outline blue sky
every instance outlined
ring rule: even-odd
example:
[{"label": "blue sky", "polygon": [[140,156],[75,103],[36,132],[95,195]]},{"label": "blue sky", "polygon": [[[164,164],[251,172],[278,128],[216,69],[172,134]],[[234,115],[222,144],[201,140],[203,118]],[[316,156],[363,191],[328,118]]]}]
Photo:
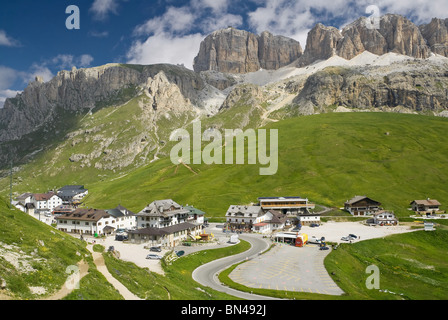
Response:
[{"label": "blue sky", "polygon": [[[307,33],[318,22],[340,28],[361,16],[369,16],[365,9],[370,5],[377,5],[381,14],[390,13],[402,14],[418,24],[427,23],[434,17],[448,18],[448,0],[423,1],[391,0],[190,0],[147,1],[139,0],[17,0],[13,1],[2,1],[0,5],[0,108],[6,98],[14,96],[39,74],[47,82],[61,70],[70,70],[74,65],[78,68],[97,66],[112,62],[145,64],[162,63],[182,64],[191,69],[193,60],[199,49],[199,44],[207,35],[215,30],[231,26],[257,33],[267,30],[273,33],[288,36],[297,40],[305,47]],[[80,11],[80,30],[68,30],[65,25],[67,17],[66,8],[70,5],[76,5]]]}]

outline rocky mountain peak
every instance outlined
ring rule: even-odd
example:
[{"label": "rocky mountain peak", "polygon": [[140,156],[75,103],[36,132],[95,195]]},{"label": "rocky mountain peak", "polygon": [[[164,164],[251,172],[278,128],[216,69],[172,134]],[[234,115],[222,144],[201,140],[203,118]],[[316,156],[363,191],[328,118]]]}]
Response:
[{"label": "rocky mountain peak", "polygon": [[194,71],[198,72],[203,71],[217,71],[227,73],[245,73],[257,71],[261,68],[268,69],[277,69],[291,63],[300,57],[302,53],[302,49],[299,42],[289,38],[281,36],[275,36],[268,32],[264,32],[259,36],[247,31],[235,29],[230,27],[213,32],[202,41],[198,55],[194,58]]},{"label": "rocky mountain peak", "polygon": [[368,51],[377,55],[381,55],[392,52],[417,58],[428,58],[431,52],[431,48],[427,44],[427,40],[431,39],[428,43],[434,47],[442,48],[437,51],[446,56],[446,49],[448,41],[443,25],[444,25],[446,30],[446,25],[437,21],[423,28],[419,27],[403,16],[394,14],[387,14],[380,17],[378,26],[372,25],[369,19],[365,17],[360,18],[345,27],[341,31],[333,27],[328,27],[318,23],[308,34],[306,50],[303,55],[299,60],[299,66],[306,66],[318,60],[325,60],[336,54],[345,59],[350,60],[364,51]]},{"label": "rocky mountain peak", "polygon": [[433,53],[441,55],[448,57],[448,18],[443,20],[444,19],[433,18],[431,22],[425,25],[421,25],[419,28],[423,36],[426,40],[428,45]]}]

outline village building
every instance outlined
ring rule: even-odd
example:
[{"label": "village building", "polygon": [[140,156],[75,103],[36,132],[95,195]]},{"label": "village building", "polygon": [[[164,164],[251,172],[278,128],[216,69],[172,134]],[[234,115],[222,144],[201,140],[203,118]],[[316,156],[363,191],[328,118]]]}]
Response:
[{"label": "village building", "polygon": [[308,198],[294,197],[259,197],[258,199],[260,207],[264,210],[269,210],[271,209],[276,210],[280,210],[283,214],[290,215],[295,215],[306,214],[310,213],[310,210],[315,208],[315,204],[309,202]]},{"label": "village building", "polygon": [[381,226],[393,226],[398,225],[398,219],[396,218],[394,213],[389,211],[383,210],[381,210],[373,214],[372,220],[373,224]]},{"label": "village building", "polygon": [[53,215],[67,214],[73,212],[76,208],[74,206],[61,204],[62,205],[60,205],[53,209]]},{"label": "village building", "polygon": [[181,223],[186,222],[189,216],[190,211],[186,209],[182,206],[170,199],[166,199],[164,200],[156,200],[151,203],[138,213],[136,214],[137,220],[137,227],[140,228],[150,227],[153,228],[162,228],[174,225]]},{"label": "village building", "polygon": [[298,216],[298,220],[301,225],[305,226],[309,226],[315,224],[320,225],[320,214],[314,213],[310,213],[308,214],[302,214]]},{"label": "village building", "polygon": [[205,213],[205,212],[198,209],[190,205],[187,205],[183,208],[189,211],[187,219],[187,222],[190,222],[199,224],[203,224],[206,222]]},{"label": "village building", "polygon": [[261,221],[253,224],[252,231],[259,233],[265,233],[272,232],[278,230],[282,230],[291,226],[291,220],[284,214],[280,211],[276,210],[269,210],[258,220]]},{"label": "village building", "polygon": [[163,200],[155,200],[138,213],[136,215],[136,221],[137,229],[128,231],[128,240],[134,243],[148,242],[152,245],[173,246],[177,245],[188,239],[192,240],[196,240],[203,231],[204,215],[205,213],[191,206],[184,207],[177,203],[171,199],[165,199]]},{"label": "village building", "polygon": [[33,201],[33,193],[24,193],[15,198],[16,202],[24,205],[28,203],[32,203]]},{"label": "village building", "polygon": [[64,204],[79,205],[84,197],[88,194],[88,190],[83,186],[85,185],[67,185],[57,190],[57,194],[62,200]]},{"label": "village building", "polygon": [[425,200],[415,200],[410,203],[412,210],[416,212],[416,213],[425,214],[429,214],[437,212],[440,210],[440,202],[434,199],[429,199],[429,198]]},{"label": "village building", "polygon": [[108,214],[114,217],[115,217],[115,225],[116,229],[123,229],[128,230],[132,229],[136,227],[136,217],[135,213],[120,205],[113,209],[112,209],[105,210]]},{"label": "village building", "polygon": [[60,215],[55,217],[57,224],[57,229],[69,233],[74,233],[92,235],[98,235],[111,234],[116,228],[116,218],[108,213],[104,210],[79,208],[70,213]]},{"label": "village building", "polygon": [[344,205],[344,209],[354,216],[360,216],[371,215],[375,213],[381,209],[380,207],[381,203],[377,201],[373,200],[366,196],[356,196],[351,199],[346,201]]},{"label": "village building", "polygon": [[227,228],[231,230],[246,231],[251,231],[254,224],[260,223],[266,220],[265,212],[262,210],[261,206],[234,205],[230,205],[226,213],[226,222]]},{"label": "village building", "polygon": [[31,203],[33,203],[35,208],[35,213],[45,214],[53,212],[53,210],[57,207],[62,204],[62,200],[56,193],[52,192],[48,192],[46,193],[41,193],[33,194],[32,198],[31,199]]},{"label": "village building", "polygon": [[203,232],[202,225],[200,225],[188,222],[184,222],[162,228],[152,227],[146,227],[128,231],[128,240],[132,243],[147,243],[151,246],[156,246],[173,247],[178,245],[187,240],[197,240]]}]

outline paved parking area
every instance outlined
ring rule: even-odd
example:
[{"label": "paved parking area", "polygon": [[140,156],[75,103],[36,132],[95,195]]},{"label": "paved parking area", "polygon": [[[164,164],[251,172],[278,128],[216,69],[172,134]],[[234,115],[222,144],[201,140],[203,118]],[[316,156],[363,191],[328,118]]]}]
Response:
[{"label": "paved parking area", "polygon": [[232,271],[229,277],[234,281],[249,287],[302,292],[317,293],[333,295],[340,295],[344,292],[334,283],[324,267],[323,261],[325,257],[331,250],[319,250],[318,246],[310,244],[303,247],[296,247],[279,244],[268,252],[240,265]]}]

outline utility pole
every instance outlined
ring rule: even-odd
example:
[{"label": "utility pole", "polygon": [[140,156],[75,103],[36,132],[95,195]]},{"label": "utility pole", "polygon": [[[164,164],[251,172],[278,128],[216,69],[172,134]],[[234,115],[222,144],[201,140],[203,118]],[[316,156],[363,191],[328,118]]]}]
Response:
[{"label": "utility pole", "polygon": [[12,181],[13,167],[13,163],[11,159],[10,168],[10,208],[12,208],[12,183],[13,179]]}]

